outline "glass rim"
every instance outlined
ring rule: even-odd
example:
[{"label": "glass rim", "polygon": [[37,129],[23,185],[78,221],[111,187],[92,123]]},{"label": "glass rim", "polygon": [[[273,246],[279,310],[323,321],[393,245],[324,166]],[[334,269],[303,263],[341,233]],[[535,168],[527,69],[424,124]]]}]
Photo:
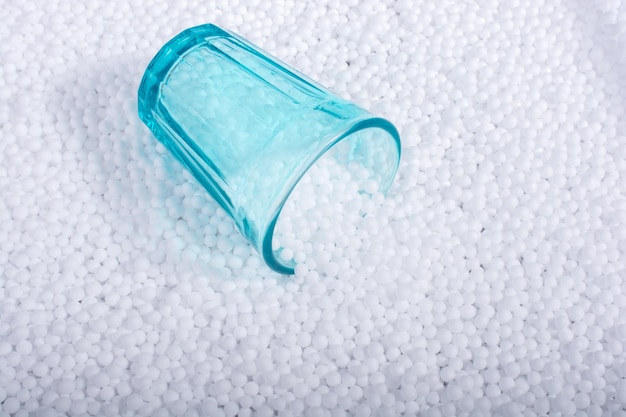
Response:
[{"label": "glass rim", "polygon": [[[295,263],[291,261],[294,265],[287,265],[278,258],[277,251],[272,249],[272,243],[276,226],[282,210],[295,188],[314,165],[336,145],[356,133],[368,129],[380,129],[389,136],[381,140],[393,140],[396,160],[391,171],[387,173],[381,182],[382,187],[379,191],[384,194],[388,192],[397,173],[401,156],[401,142],[399,133],[393,124],[385,118],[371,116],[356,120],[350,120],[341,131],[325,143],[318,152],[311,152],[312,156],[302,163],[299,168],[291,177],[276,199],[277,203],[268,215],[269,222],[264,229],[262,241],[262,255],[267,265],[273,270],[280,273],[289,275],[294,274]],[[372,137],[369,141],[374,141],[377,139]]]}]

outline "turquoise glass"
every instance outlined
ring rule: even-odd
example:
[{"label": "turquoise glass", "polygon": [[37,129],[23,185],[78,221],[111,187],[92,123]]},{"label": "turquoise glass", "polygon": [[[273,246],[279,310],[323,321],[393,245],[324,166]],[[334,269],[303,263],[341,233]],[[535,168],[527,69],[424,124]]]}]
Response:
[{"label": "turquoise glass", "polygon": [[194,176],[232,218],[240,231],[263,257],[268,266],[279,273],[290,274],[294,273],[294,262],[283,262],[280,257],[281,248],[271,248],[274,229],[282,207],[299,180],[314,163],[332,147],[335,151],[332,156],[345,165],[367,167],[383,193],[389,189],[398,167],[400,155],[400,140],[397,130],[389,121],[373,115],[356,105],[343,99],[237,35],[211,24],[186,29],[166,44],[151,61],[143,77],[138,94],[139,116],[161,142]]}]

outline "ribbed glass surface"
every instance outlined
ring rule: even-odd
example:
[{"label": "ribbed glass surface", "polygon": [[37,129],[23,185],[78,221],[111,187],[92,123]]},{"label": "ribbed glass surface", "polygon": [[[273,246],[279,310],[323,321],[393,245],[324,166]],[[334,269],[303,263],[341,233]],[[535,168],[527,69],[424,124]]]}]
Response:
[{"label": "ribbed glass surface", "polygon": [[209,24],[186,30],[165,45],[148,66],[139,89],[139,115],[156,136],[213,196],[233,219],[239,229],[259,252],[270,267],[280,273],[293,274],[293,264],[283,264],[271,246],[274,227],[282,206],[299,179],[318,158],[337,143],[342,142],[342,151],[334,154],[343,163],[357,162],[370,169],[380,185],[380,191],[386,192],[395,176],[400,156],[400,141],[397,131],[390,122],[372,115],[354,104],[339,97],[238,36]]}]

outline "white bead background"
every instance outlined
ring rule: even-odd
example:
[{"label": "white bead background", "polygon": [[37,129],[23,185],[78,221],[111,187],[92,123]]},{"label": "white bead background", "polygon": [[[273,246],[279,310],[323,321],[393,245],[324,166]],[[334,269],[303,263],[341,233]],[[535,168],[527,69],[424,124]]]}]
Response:
[{"label": "white bead background", "polygon": [[[475,415],[626,416],[626,3],[611,0],[463,1],[170,1],[5,1],[0,9],[0,416],[175,416],[464,416]],[[290,279],[270,272],[213,201],[151,135],[138,119],[136,93],[143,71],[158,49],[179,31],[208,21],[235,31],[340,94],[392,120],[401,130],[404,156],[389,197],[355,228],[342,245],[319,245]]]}]

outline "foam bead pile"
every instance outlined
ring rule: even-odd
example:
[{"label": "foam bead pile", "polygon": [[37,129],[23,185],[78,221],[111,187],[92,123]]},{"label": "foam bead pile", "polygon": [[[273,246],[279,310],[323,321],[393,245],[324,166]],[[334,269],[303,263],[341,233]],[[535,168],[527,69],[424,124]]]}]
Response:
[{"label": "foam bead pile", "polygon": [[[625,416],[626,410],[626,7],[619,1],[324,1],[131,2],[103,0],[86,3],[53,0],[44,2],[9,2],[0,8],[0,250],[0,416],[465,416],[476,415]],[[321,166],[284,210],[277,238],[289,248],[280,255],[297,261],[296,276],[284,278],[270,271],[211,199],[137,119],[136,91],[144,69],[163,43],[185,28],[209,21],[237,32],[340,94],[392,120],[402,130],[403,160],[388,197],[358,191],[356,183],[330,165]]]}]

